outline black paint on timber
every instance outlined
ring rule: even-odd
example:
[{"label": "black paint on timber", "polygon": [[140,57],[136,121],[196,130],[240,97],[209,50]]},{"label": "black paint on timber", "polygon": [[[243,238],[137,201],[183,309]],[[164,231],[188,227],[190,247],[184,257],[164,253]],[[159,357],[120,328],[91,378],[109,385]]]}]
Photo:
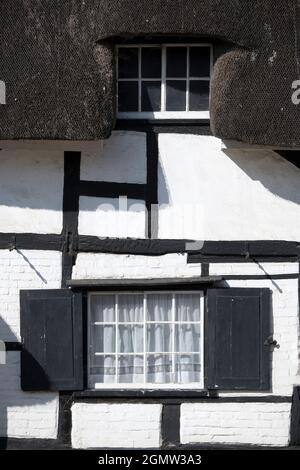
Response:
[{"label": "black paint on timber", "polygon": [[58,434],[57,441],[63,445],[71,448],[72,444],[71,443],[72,416],[71,408],[73,401],[72,396],[72,392],[59,392],[59,404],[58,427]]},{"label": "black paint on timber", "polygon": [[176,404],[164,404],[162,411],[161,431],[162,441],[162,448],[176,448],[180,443],[180,405]]},{"label": "black paint on timber", "polygon": [[290,438],[290,445],[294,446],[296,445],[300,446],[300,387],[295,387],[294,389],[292,405],[291,416]]},{"label": "black paint on timber", "polygon": [[201,266],[201,276],[205,277],[208,276],[209,276],[209,263],[202,263]]},{"label": "black paint on timber", "polygon": [[5,348],[6,352],[18,352],[22,351],[22,343],[20,342],[5,342]]},{"label": "black paint on timber", "polygon": [[198,121],[190,120],[178,121],[180,120],[165,120],[161,121],[155,120],[118,120],[116,124],[115,130],[129,131],[144,132],[158,134],[165,133],[199,135],[212,136],[209,120]]},{"label": "black paint on timber", "polygon": [[0,233],[0,249],[6,249],[11,250],[18,249],[39,250],[58,251],[62,251],[63,245],[63,239],[61,235],[57,234],[40,234],[24,233],[20,234],[18,233]]},{"label": "black paint on timber", "polygon": [[79,203],[80,172],[81,154],[80,152],[65,152],[64,171],[63,213],[63,233],[64,240],[62,260],[62,287],[65,287],[65,280],[72,278],[72,268],[76,260],[77,248],[76,243],[78,236],[78,225]]},{"label": "black paint on timber", "polygon": [[122,401],[135,400],[139,401],[144,400],[159,403],[172,404],[189,402],[230,403],[292,403],[292,396],[286,396],[267,395],[263,396],[247,396],[246,391],[243,396],[225,396],[221,397],[211,391],[202,390],[180,389],[162,390],[124,389],[104,389],[102,390],[89,390],[74,392],[73,397],[74,402],[84,402],[89,403],[100,402],[104,399],[109,402]]},{"label": "black paint on timber", "polygon": [[153,133],[147,133],[147,183],[146,198],[147,220],[147,231],[146,231],[148,239],[153,239],[157,238],[158,234],[158,165],[159,154],[158,141],[158,136]]},{"label": "black paint on timber", "polygon": [[66,281],[66,286],[76,289],[91,289],[96,288],[100,290],[115,289],[119,290],[129,289],[150,290],[155,288],[160,289],[173,289],[180,288],[178,289],[200,287],[204,284],[214,284],[223,280],[222,276],[207,276],[209,277],[173,278],[155,278],[125,279],[79,279],[73,280],[71,279]]},{"label": "black paint on timber", "polygon": [[118,198],[121,196],[127,196],[128,199],[145,200],[146,196],[146,185],[142,184],[115,183],[111,182],[102,182],[84,181],[80,181],[80,195],[88,197],[97,197]]},{"label": "black paint on timber", "polygon": [[222,276],[222,277],[224,281],[231,280],[253,280],[268,279],[272,280],[289,279],[298,279],[298,274],[294,273],[290,274],[273,274],[267,275],[269,274],[249,275],[226,275]]},{"label": "black paint on timber", "polygon": [[[65,152],[64,157],[64,179],[63,202],[63,229],[62,234],[64,242],[62,256],[62,275],[61,286],[63,289],[66,285],[66,280],[72,278],[72,268],[76,261],[76,257],[78,249],[76,243],[78,239],[79,192],[80,184],[80,176],[81,152]],[[59,445],[67,446],[71,448],[71,437],[72,417],[71,413],[72,393],[60,392],[59,397],[58,434],[57,441]]]},{"label": "black paint on timber", "polygon": [[[209,241],[205,242],[202,250],[193,252],[187,248],[187,244],[191,243],[191,240],[183,239],[151,239],[99,238],[95,236],[76,235],[78,228],[78,211],[75,216],[71,225],[75,228],[75,235],[72,240],[72,252],[76,254],[81,252],[144,255],[149,256],[158,256],[173,253],[188,253],[188,263],[216,263],[220,262],[251,263],[256,261],[283,262],[298,262],[300,255],[300,242],[278,241]],[[60,251],[65,251],[68,242],[64,234],[6,233],[0,233],[0,249],[12,250],[17,249]],[[71,218],[70,212],[64,214],[64,229]]]}]

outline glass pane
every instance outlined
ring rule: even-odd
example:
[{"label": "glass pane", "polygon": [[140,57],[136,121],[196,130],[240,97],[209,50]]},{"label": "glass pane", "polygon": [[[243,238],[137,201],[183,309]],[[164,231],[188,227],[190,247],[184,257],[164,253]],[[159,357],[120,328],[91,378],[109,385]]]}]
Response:
[{"label": "glass pane", "polygon": [[118,64],[119,78],[138,78],[138,48],[119,48],[118,55],[119,53],[119,62]]},{"label": "glass pane", "polygon": [[144,318],[143,295],[126,295],[120,294],[118,297],[118,301],[119,321],[120,323],[125,322],[143,322]]},{"label": "glass pane", "polygon": [[187,47],[167,47],[167,77],[174,78],[185,78],[187,75]]},{"label": "glass pane", "polygon": [[163,321],[172,321],[172,294],[148,294],[147,299],[147,321],[154,321],[158,322]]},{"label": "glass pane", "polygon": [[147,355],[147,382],[155,384],[159,383],[163,384],[172,382],[172,359],[171,355],[161,355]]},{"label": "glass pane", "polygon": [[91,323],[98,322],[115,322],[115,295],[91,295],[90,299]]},{"label": "glass pane", "polygon": [[144,380],[144,360],[143,356],[120,356],[118,360],[118,383],[137,383],[142,384]]},{"label": "glass pane", "polygon": [[148,324],[147,329],[147,351],[155,353],[156,352],[172,352],[172,337],[171,333],[172,329],[172,326],[168,324]]},{"label": "glass pane", "polygon": [[96,382],[103,383],[114,383],[116,375],[116,364],[114,356],[92,356],[89,371],[92,376],[90,380],[93,382],[90,386],[94,386]]},{"label": "glass pane", "polygon": [[190,324],[192,325],[186,324],[176,324],[175,327],[175,351],[178,352],[195,352],[195,353],[200,351],[200,325],[196,324]]},{"label": "glass pane", "polygon": [[190,81],[190,92],[189,107],[190,111],[207,111],[209,108],[209,81]]},{"label": "glass pane", "polygon": [[142,111],[147,112],[161,111],[161,82],[145,81],[142,84]]},{"label": "glass pane", "polygon": [[200,322],[200,295],[194,294],[178,294],[176,296],[175,317],[175,321],[194,322]]},{"label": "glass pane", "polygon": [[119,112],[138,112],[138,81],[132,82],[118,82],[118,108]]},{"label": "glass pane", "polygon": [[123,325],[119,327],[119,339],[118,337],[119,351],[121,353],[140,353],[144,351],[144,326],[128,325]]},{"label": "glass pane", "polygon": [[162,56],[160,48],[154,48],[148,47],[142,49],[142,78],[161,78],[162,62]]},{"label": "glass pane", "polygon": [[115,326],[111,325],[99,326],[91,326],[91,348],[93,352],[106,353],[111,353],[115,352]]},{"label": "glass pane", "polygon": [[186,384],[196,382],[200,382],[201,378],[201,364],[200,355],[189,355],[175,355],[175,383],[182,383]]},{"label": "glass pane", "polygon": [[186,111],[186,81],[182,81],[168,80],[166,88],[166,111]]},{"label": "glass pane", "polygon": [[190,77],[210,77],[211,57],[211,49],[208,47],[190,47]]}]

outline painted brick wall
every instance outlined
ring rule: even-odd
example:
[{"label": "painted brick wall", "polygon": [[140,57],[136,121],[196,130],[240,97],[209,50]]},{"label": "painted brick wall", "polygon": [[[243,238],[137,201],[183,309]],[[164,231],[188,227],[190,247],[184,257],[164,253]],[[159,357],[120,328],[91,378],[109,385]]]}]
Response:
[{"label": "painted brick wall", "polygon": [[20,385],[20,352],[7,352],[7,365],[0,365],[0,436],[7,436],[17,438],[34,438],[41,439],[45,438],[54,439],[57,437],[58,407],[58,394],[54,393],[26,393],[21,390]]},{"label": "painted brick wall", "polygon": [[209,403],[187,403],[181,405],[181,425],[180,429],[181,441],[184,444],[193,443],[252,444],[270,446],[286,446],[289,442],[290,416],[291,405],[288,403],[219,403],[215,404]]},{"label": "painted brick wall", "polygon": [[138,448],[158,448],[160,445],[160,434],[162,406],[158,404],[132,404],[128,403],[116,404],[95,404],[77,403],[72,406],[72,446],[75,448]]},{"label": "painted brick wall", "polygon": [[0,339],[7,341],[16,341],[20,339],[20,322],[19,299],[19,293],[20,289],[49,289],[60,288],[61,284],[61,253],[50,251],[20,250],[8,251],[10,250],[0,250]]},{"label": "painted brick wall", "polygon": [[[61,282],[61,254],[57,252],[24,250],[16,251],[0,250],[0,339],[6,341],[20,341],[20,322],[19,289],[43,289],[60,288]],[[20,390],[20,352],[7,352],[7,365],[0,365],[0,436],[28,438],[56,438],[57,432],[58,400],[58,394],[52,393],[25,393]]]},{"label": "painted brick wall", "polygon": [[73,270],[73,279],[98,278],[115,278],[119,279],[126,278],[150,278],[184,277],[201,276],[201,268],[200,264],[187,264],[187,254],[170,254],[162,256],[153,257],[129,255],[93,254],[79,254],[77,260],[76,264]]}]

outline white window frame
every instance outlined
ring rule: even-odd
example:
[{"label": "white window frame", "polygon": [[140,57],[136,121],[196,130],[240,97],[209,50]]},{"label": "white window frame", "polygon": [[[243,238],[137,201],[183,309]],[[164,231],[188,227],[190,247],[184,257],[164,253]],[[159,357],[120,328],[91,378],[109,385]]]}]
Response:
[{"label": "white window frame", "polygon": [[[143,81],[162,81],[161,94],[161,107],[162,111],[156,112],[144,112],[140,111],[136,112],[118,112],[118,98],[117,101],[117,117],[120,119],[177,119],[181,120],[188,119],[210,119],[210,111],[188,111],[189,101],[189,87],[190,81],[211,81],[213,66],[213,45],[209,43],[173,43],[171,44],[130,44],[117,46],[117,98],[118,96],[118,88],[119,82],[138,82],[139,98],[139,109],[141,109],[141,85]],[[141,53],[142,49],[147,47],[153,48],[158,47],[162,49],[162,77],[154,79],[141,77]],[[187,81],[187,88],[186,111],[166,111],[166,80]],[[210,47],[210,77],[196,77],[190,78],[189,74],[190,66],[190,47]],[[186,77],[170,77],[166,78],[167,58],[166,49],[172,47],[183,47],[187,48],[187,73]],[[118,51],[122,48],[138,48],[139,64],[139,78],[123,78],[119,79],[118,67],[119,61],[119,56]]]},{"label": "white window frame", "polygon": [[[88,293],[88,313],[87,317],[88,325],[87,331],[88,335],[88,359],[87,364],[88,388],[93,390],[114,389],[133,389],[144,390],[153,389],[174,390],[191,389],[204,390],[204,291],[199,290],[195,291],[184,290],[180,291],[175,290],[131,291],[92,291]],[[201,368],[201,374],[200,381],[186,384],[180,383],[159,384],[153,383],[146,383],[146,359],[147,355],[146,346],[146,329],[148,324],[169,324],[173,325],[180,324],[190,324],[190,322],[175,322],[175,295],[179,294],[195,294],[199,295],[200,318],[200,351],[193,354],[200,354]],[[91,298],[95,295],[112,295],[116,296],[116,317],[114,322],[103,322],[103,325],[116,325],[118,328],[118,295],[143,295],[144,299],[144,322],[124,322],[124,324],[136,324],[143,325],[144,329],[144,351],[141,353],[122,353],[122,355],[127,356],[133,355],[144,356],[144,383],[117,383],[118,369],[118,352],[117,348],[118,342],[118,338],[116,333],[116,353],[96,353],[92,351],[91,340],[91,320],[90,316],[91,312]],[[146,322],[147,294],[172,294],[172,321],[159,322],[153,321]],[[91,362],[91,355],[94,354],[105,356],[114,356],[116,359],[116,364],[115,383],[95,383],[94,386],[91,386],[93,376],[89,373]],[[182,352],[175,353],[175,329],[173,326],[172,331],[172,352],[161,353],[158,351],[153,354],[161,354],[172,355],[172,362],[173,374],[175,371],[175,363],[174,358],[176,354],[181,355],[186,353]],[[193,322],[193,324],[198,324],[198,322]]]}]

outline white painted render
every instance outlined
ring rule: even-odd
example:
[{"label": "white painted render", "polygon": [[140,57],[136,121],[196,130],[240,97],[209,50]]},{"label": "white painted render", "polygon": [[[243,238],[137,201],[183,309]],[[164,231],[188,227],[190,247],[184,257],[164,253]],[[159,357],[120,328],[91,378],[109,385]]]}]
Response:
[{"label": "white painted render", "polygon": [[300,170],[271,150],[222,149],[222,142],[214,137],[171,134],[159,134],[159,164],[159,238],[190,238],[200,240],[300,240]]},{"label": "white painted render", "polygon": [[98,146],[89,147],[83,152],[81,162],[81,179],[88,181],[99,181],[125,183],[135,183],[142,184],[146,183],[147,177],[146,170],[147,166],[146,159],[146,134],[142,133],[115,131],[112,137],[106,141],[101,142]]},{"label": "white painted render", "polygon": [[50,150],[47,145],[41,150],[14,148],[4,146],[0,143],[0,185],[0,232],[10,233],[60,233],[62,229],[62,220],[63,174],[63,152]]},{"label": "white painted render", "polygon": [[132,404],[128,403],[116,404],[97,404],[77,403],[72,406],[72,446],[75,448],[129,448],[133,449],[138,448],[159,448],[161,443],[161,419],[162,405],[158,404]]},{"label": "white painted render", "polygon": [[80,197],[79,225],[78,230],[80,235],[92,235],[100,237],[127,238],[145,238],[146,230],[146,209],[144,201],[133,200],[125,198],[118,199],[102,198]]}]

